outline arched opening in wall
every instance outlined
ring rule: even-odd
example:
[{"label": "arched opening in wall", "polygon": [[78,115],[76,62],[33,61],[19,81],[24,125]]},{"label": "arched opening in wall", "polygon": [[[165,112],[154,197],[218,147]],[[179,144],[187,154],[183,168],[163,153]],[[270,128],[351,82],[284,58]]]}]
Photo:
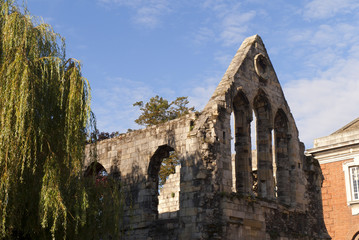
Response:
[{"label": "arched opening in wall", "polygon": [[252,194],[252,190],[253,182],[252,176],[251,147],[250,123],[252,119],[252,112],[250,108],[249,102],[247,98],[244,93],[240,91],[233,100],[234,131],[234,148],[235,154],[233,159],[232,164],[234,170],[235,180],[235,188],[236,192],[243,194],[248,195]]},{"label": "arched opening in wall", "polygon": [[173,218],[177,216],[179,208],[180,177],[180,163],[179,158],[174,149],[166,145],[164,145],[159,147],[151,158],[150,161],[148,172],[150,188],[151,202],[151,209],[155,216],[154,217],[156,220],[157,218],[164,219]]},{"label": "arched opening in wall", "polygon": [[[230,148],[232,172],[232,191],[235,192],[236,192],[236,179],[235,162],[235,144],[234,140],[235,138],[234,123],[234,114],[232,110],[230,118],[230,127],[231,137]],[[233,130],[232,128],[233,126]]]},{"label": "arched opening in wall", "polygon": [[92,162],[87,168],[84,173],[84,176],[87,177],[94,177],[96,178],[96,182],[105,181],[107,180],[108,174],[105,168],[100,163],[96,162]]},{"label": "arched opening in wall", "polygon": [[289,139],[288,120],[286,115],[283,110],[279,109],[274,119],[274,143],[275,147],[274,152],[275,157],[276,173],[276,185],[278,201],[285,204],[290,204],[290,192],[291,188],[290,181],[290,172],[289,149]]},{"label": "arched opening in wall", "polygon": [[356,233],[355,233],[352,239],[353,240],[359,240],[359,231]]},{"label": "arched opening in wall", "polygon": [[256,123],[256,130],[257,162],[258,184],[258,196],[263,197],[270,199],[274,198],[274,184],[273,173],[272,150],[272,139],[271,132],[272,128],[271,121],[271,109],[270,104],[266,95],[261,89],[258,93],[254,100],[253,105],[255,113],[257,118]]},{"label": "arched opening in wall", "polygon": [[251,155],[252,171],[251,176],[252,174],[253,183],[253,187],[252,187],[254,195],[257,196],[258,194],[258,181],[257,162],[257,138],[256,133],[257,135],[256,125],[257,119],[254,110],[252,110],[252,120],[250,124],[251,134]]},{"label": "arched opening in wall", "polygon": [[275,137],[275,132],[273,128],[271,131],[271,137],[272,155],[273,174],[274,182],[274,195],[275,197],[279,196],[277,194],[278,189],[277,188],[277,171],[276,158],[276,154]]}]

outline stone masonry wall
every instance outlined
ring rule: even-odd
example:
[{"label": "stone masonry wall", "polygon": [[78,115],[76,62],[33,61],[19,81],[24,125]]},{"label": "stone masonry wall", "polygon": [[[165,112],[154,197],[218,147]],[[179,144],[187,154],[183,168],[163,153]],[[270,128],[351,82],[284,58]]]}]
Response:
[{"label": "stone masonry wall", "polygon": [[[125,134],[116,138],[102,141],[97,144],[98,161],[110,175],[120,177],[126,197],[126,205],[123,228],[124,234],[123,239],[145,239],[150,240],[175,239],[225,239],[251,239],[255,240],[272,239],[293,240],[330,239],[326,231],[323,220],[320,188],[322,176],[318,162],[314,159],[307,159],[304,154],[304,146],[299,140],[296,125],[261,38],[258,35],[245,39],[204,110],[197,114],[191,113],[184,117],[155,126]],[[171,191],[165,186],[163,192],[167,192],[160,200],[161,204],[167,204],[168,208],[159,205],[158,193],[158,174],[163,158],[168,157],[171,151],[176,151],[182,165],[174,177],[168,183],[177,187]],[[251,121],[253,121],[253,111],[256,117],[256,143],[251,143]],[[177,200],[165,197],[172,191],[179,197],[179,209],[174,213],[172,206]],[[256,145],[257,167],[252,166],[252,144]],[[231,140],[232,132],[234,133],[235,150],[234,163],[232,164]],[[232,112],[234,116],[234,126],[231,126],[230,119]],[[86,167],[91,165],[90,158],[86,157]],[[89,145],[86,150],[87,157],[91,149]],[[179,178],[179,185],[171,181]]]},{"label": "stone masonry wall", "polygon": [[[161,125],[155,126],[125,134],[115,138],[101,141],[97,145],[98,162],[103,166],[110,175],[115,175],[119,177],[123,183],[126,200],[126,206],[124,220],[124,233],[128,235],[128,239],[142,239],[146,236],[155,235],[156,225],[155,223],[158,218],[158,173],[162,158],[169,157],[169,152],[176,151],[182,163],[195,157],[197,147],[196,140],[189,135],[192,121],[196,118],[195,114],[190,114],[185,117],[168,122]],[[88,146],[86,150],[86,156],[90,155],[91,146]],[[87,157],[85,166],[90,166],[91,162],[89,157]]]},{"label": "stone masonry wall", "polygon": [[179,204],[180,182],[180,166],[176,166],[175,171],[175,173],[169,175],[165,183],[160,191],[158,198],[159,198],[159,203],[158,208],[159,218],[163,219],[174,218],[178,216]]}]

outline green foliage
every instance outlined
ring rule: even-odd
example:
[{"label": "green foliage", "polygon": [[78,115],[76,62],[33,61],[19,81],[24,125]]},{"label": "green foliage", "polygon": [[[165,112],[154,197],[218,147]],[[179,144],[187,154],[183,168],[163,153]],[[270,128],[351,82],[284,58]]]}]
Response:
[{"label": "green foliage", "polygon": [[112,138],[120,136],[121,134],[117,131],[111,133],[107,132],[99,132],[99,131],[97,128],[92,134],[92,139],[95,141],[99,141]]},{"label": "green foliage", "polygon": [[[162,123],[178,118],[187,114],[191,111],[195,111],[194,107],[189,108],[187,105],[189,102],[187,97],[178,97],[170,103],[165,99],[157,95],[151,98],[150,101],[145,104],[141,101],[134,103],[133,106],[139,106],[142,113],[135,121],[138,125],[150,126]],[[175,152],[171,152],[169,157],[163,159],[159,173],[159,187],[161,188],[166,181],[167,177],[171,174],[175,173],[175,167],[180,164],[177,154]]]},{"label": "green foliage", "polygon": [[145,104],[141,101],[134,103],[133,106],[139,106],[142,113],[135,121],[138,125],[150,126],[166,122],[180,117],[187,114],[191,111],[194,111],[194,107],[188,108],[187,105],[189,102],[187,97],[179,97],[170,103],[165,99],[157,95],[151,98],[150,101]]},{"label": "green foliage", "polygon": [[[0,0],[0,164],[0,239],[100,239],[107,239],[110,235],[114,236],[119,222],[113,211],[121,205],[118,182],[113,181],[99,191],[95,178],[82,178],[84,145],[93,126],[92,115],[90,109],[90,90],[88,82],[81,74],[81,65],[76,59],[65,59],[65,44],[61,36],[53,32],[51,26],[36,20],[26,12],[22,13],[11,0]],[[109,225],[93,225],[100,218]],[[91,237],[82,237],[91,231]],[[102,205],[109,204],[106,209]]]},{"label": "green foliage", "polygon": [[180,164],[180,161],[176,153],[176,152],[172,151],[174,152],[170,152],[170,156],[168,158],[164,158],[161,164],[161,166],[159,172],[159,187],[162,188],[166,181],[167,177],[171,174],[175,173],[175,167]]},{"label": "green foliage", "polygon": [[78,229],[78,232],[75,237],[69,237],[69,239],[119,239],[121,235],[122,231],[121,227],[124,214],[124,196],[118,181],[114,176],[100,176],[96,176],[88,177],[85,181],[85,188],[87,191],[89,201],[88,204],[88,208],[86,212],[84,225]]}]

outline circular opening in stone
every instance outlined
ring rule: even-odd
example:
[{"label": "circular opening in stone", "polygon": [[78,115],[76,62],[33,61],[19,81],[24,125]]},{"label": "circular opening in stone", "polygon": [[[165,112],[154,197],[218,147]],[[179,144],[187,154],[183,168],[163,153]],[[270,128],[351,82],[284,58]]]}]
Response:
[{"label": "circular opening in stone", "polygon": [[265,56],[261,54],[257,54],[255,58],[255,70],[259,77],[264,78],[262,79],[267,79],[267,76],[268,62]]}]

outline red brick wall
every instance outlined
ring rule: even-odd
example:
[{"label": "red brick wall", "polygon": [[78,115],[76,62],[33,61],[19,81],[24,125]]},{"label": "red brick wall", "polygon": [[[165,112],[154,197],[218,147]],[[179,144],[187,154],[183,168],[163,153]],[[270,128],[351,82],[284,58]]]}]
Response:
[{"label": "red brick wall", "polygon": [[328,232],[333,240],[351,240],[353,236],[359,229],[359,215],[352,216],[351,209],[347,204],[345,181],[343,167],[343,163],[346,161],[340,161],[331,163],[323,164],[321,166],[323,173],[325,179],[324,180],[322,190],[323,207],[324,217],[325,222]]}]

